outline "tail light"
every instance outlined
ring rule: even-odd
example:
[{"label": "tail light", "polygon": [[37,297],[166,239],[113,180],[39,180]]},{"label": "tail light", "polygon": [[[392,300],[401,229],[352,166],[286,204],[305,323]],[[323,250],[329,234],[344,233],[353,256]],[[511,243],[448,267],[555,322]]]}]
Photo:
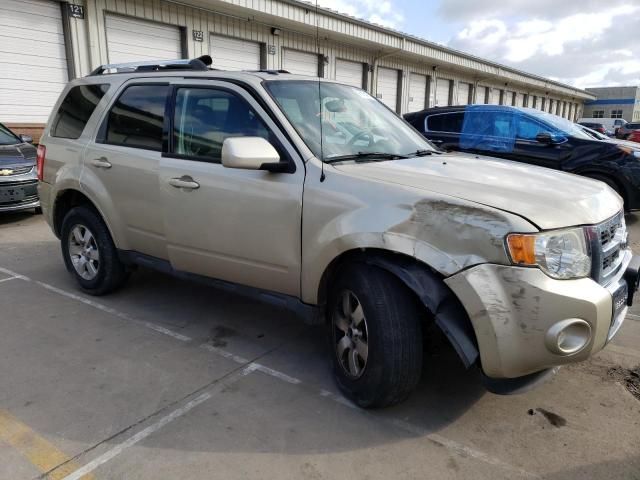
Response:
[{"label": "tail light", "polygon": [[44,145],[40,144],[37,148],[36,166],[37,170],[37,177],[39,181],[43,181],[44,165],[45,162],[46,148]]}]

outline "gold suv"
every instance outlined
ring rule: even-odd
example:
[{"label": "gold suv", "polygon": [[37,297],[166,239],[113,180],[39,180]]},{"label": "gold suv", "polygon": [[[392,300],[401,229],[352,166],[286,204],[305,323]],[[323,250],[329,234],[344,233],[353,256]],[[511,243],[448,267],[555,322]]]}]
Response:
[{"label": "gold suv", "polygon": [[382,407],[404,400],[417,385],[423,364],[423,333],[431,322],[441,328],[467,367],[480,367],[489,390],[502,393],[516,392],[547,377],[555,366],[583,360],[604,347],[619,329],[637,286],[638,266],[629,249],[621,198],[603,182],[489,157],[439,151],[397,115],[363,90],[326,80],[292,75],[280,71],[228,72],[210,70],[202,58],[197,60],[102,66],[85,78],[72,81],[63,91],[42,138],[37,161],[41,204],[48,223],[60,239],[65,263],[83,291],[100,296],[120,287],[136,265],[228,286],[292,307],[310,321],[326,321],[336,380],[342,391],[361,407]]}]

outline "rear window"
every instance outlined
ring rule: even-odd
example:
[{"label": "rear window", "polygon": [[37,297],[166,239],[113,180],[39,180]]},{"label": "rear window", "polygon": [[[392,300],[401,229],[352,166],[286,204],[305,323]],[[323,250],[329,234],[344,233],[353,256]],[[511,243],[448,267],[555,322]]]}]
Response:
[{"label": "rear window", "polygon": [[628,123],[625,127],[625,128],[630,129],[640,129],[640,123]]},{"label": "rear window", "polygon": [[438,132],[461,133],[464,120],[464,113],[460,113],[451,113],[431,115],[427,119],[427,130],[430,131]]},{"label": "rear window", "polygon": [[105,143],[158,151],[162,151],[162,137],[165,107],[169,89],[168,85],[158,84],[134,85],[127,87],[114,104],[108,114]]},{"label": "rear window", "polygon": [[68,93],[59,108],[51,128],[51,136],[61,138],[75,139],[79,138],[97,105],[109,88],[109,84],[97,84],[95,85],[85,85],[73,87]]}]

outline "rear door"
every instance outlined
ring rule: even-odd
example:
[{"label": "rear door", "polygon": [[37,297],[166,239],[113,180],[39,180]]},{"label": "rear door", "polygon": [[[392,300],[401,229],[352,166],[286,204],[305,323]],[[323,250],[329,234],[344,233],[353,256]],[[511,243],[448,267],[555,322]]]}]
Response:
[{"label": "rear door", "polygon": [[[221,81],[179,81],[172,83],[172,103],[176,107],[170,116],[171,126],[166,127],[173,132],[160,164],[161,201],[159,210],[163,212],[170,262],[177,270],[297,296],[300,286],[302,195],[304,179],[304,165],[275,123],[256,101],[241,87]],[[277,148],[282,159],[288,159],[297,166],[294,173],[271,173],[264,171],[226,168],[221,163],[222,145],[227,137],[262,136]],[[190,187],[178,186],[176,179],[189,183]]]},{"label": "rear door", "polygon": [[81,181],[100,198],[100,205],[107,213],[106,217],[119,226],[125,237],[124,248],[163,259],[167,259],[164,226],[158,177],[162,146],[163,126],[169,85],[166,80],[126,83],[116,95],[116,100],[103,115],[95,142],[89,143],[84,152],[84,169]]}]

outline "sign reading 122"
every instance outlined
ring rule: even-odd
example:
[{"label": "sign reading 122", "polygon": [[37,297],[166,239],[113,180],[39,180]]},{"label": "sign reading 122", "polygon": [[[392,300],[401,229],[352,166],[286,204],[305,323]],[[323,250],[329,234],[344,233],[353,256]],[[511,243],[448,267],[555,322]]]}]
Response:
[{"label": "sign reading 122", "polygon": [[80,5],[70,4],[68,4],[68,10],[69,16],[73,18],[84,19],[84,7]]}]

